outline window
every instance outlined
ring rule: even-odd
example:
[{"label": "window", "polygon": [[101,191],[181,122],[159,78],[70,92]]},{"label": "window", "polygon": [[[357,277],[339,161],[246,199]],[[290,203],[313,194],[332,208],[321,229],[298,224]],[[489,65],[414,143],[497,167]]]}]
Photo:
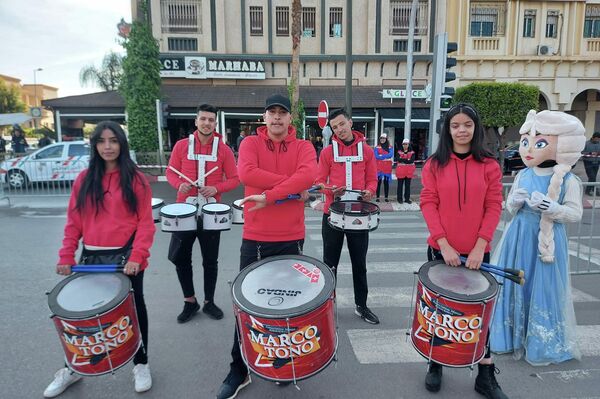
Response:
[{"label": "window", "polygon": [[343,12],[341,7],[330,7],[329,30],[329,37],[342,37],[342,24],[343,16],[342,12]]},{"label": "window", "polygon": [[470,19],[470,36],[481,37],[503,36],[505,28],[505,16],[506,12],[505,3],[477,2],[472,0],[471,4]]},{"label": "window", "polygon": [[557,30],[559,11],[555,10],[551,10],[547,12],[546,27],[545,37],[550,38],[556,38],[557,36]]},{"label": "window", "polygon": [[179,51],[194,52],[198,50],[197,39],[195,38],[177,38],[170,37],[168,40],[168,51]]},{"label": "window", "polygon": [[584,30],[583,34],[584,38],[600,38],[600,5],[587,5],[586,8],[585,18],[584,25]]},{"label": "window", "polygon": [[90,155],[90,149],[89,145],[85,144],[71,144],[68,148],[68,156],[81,156]]},{"label": "window", "polygon": [[[408,35],[411,6],[412,1],[408,0],[390,0],[390,35]],[[427,35],[428,21],[428,2],[426,1],[420,0],[417,6],[415,22],[415,35]]]},{"label": "window", "polygon": [[523,37],[530,38],[534,38],[535,36],[536,13],[536,10],[525,10],[524,14]]},{"label": "window", "polygon": [[[408,40],[394,40],[393,43],[393,52],[402,52],[406,53],[408,50]],[[413,52],[421,52],[421,40],[414,40],[413,45]]]},{"label": "window", "polygon": [[303,37],[316,37],[316,7],[302,7],[302,27]]},{"label": "window", "polygon": [[252,6],[249,8],[250,20],[250,36],[263,36],[263,6]]},{"label": "window", "polygon": [[64,145],[57,145],[39,152],[35,157],[35,159],[49,159],[62,158],[63,154]]},{"label": "window", "polygon": [[201,0],[160,0],[161,14],[161,28],[163,33],[201,33]]},{"label": "window", "polygon": [[289,7],[276,7],[276,36],[289,36],[290,31],[289,24]]}]

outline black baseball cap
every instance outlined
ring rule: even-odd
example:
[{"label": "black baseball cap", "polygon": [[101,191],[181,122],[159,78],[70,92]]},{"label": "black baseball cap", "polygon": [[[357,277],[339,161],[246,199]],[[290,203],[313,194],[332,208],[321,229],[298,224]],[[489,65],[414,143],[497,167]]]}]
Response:
[{"label": "black baseball cap", "polygon": [[283,108],[289,113],[291,108],[291,106],[289,98],[279,94],[273,94],[266,99],[265,107],[265,111],[275,106],[279,106]]}]

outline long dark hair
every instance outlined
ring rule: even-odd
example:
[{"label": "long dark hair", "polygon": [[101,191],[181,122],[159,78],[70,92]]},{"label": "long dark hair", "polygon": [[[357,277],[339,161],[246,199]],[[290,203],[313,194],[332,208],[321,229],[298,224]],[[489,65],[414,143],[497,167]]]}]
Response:
[{"label": "long dark hair", "polygon": [[90,159],[88,171],[84,179],[77,198],[76,208],[82,210],[85,208],[88,196],[97,212],[103,207],[104,191],[102,185],[102,181],[106,168],[106,164],[98,152],[97,147],[103,131],[108,130],[112,131],[117,139],[120,146],[120,151],[117,160],[120,177],[120,184],[122,192],[122,197],[127,207],[131,213],[136,213],[138,201],[134,193],[133,185],[136,178],[142,184],[144,184],[144,180],[140,178],[139,171],[137,167],[130,156],[128,143],[125,133],[118,123],[111,121],[101,121],[97,125],[90,138]]},{"label": "long dark hair", "polygon": [[450,131],[450,122],[453,117],[458,114],[465,114],[474,121],[474,131],[472,140],[470,144],[470,151],[476,161],[481,162],[486,158],[494,156],[484,145],[484,132],[479,115],[472,105],[464,103],[460,103],[451,107],[445,116],[440,134],[440,138],[436,152],[431,155],[430,159],[435,160],[440,167],[444,166],[448,163],[453,150],[453,142]]}]

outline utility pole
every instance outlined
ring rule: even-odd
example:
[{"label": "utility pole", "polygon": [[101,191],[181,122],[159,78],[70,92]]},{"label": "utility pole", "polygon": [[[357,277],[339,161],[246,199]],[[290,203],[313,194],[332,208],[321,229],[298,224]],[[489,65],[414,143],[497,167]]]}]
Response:
[{"label": "utility pole", "polygon": [[445,63],[445,57],[447,45],[447,33],[443,33],[435,36],[434,41],[433,58],[432,79],[431,83],[432,91],[431,95],[430,116],[428,140],[428,156],[434,153],[437,147],[439,140],[439,135],[436,130],[437,122],[440,118],[440,101],[443,88]]},{"label": "utility pole", "polygon": [[416,11],[418,3],[418,0],[412,0],[410,14],[408,38],[407,61],[406,95],[405,100],[404,134],[404,138],[411,139],[411,128],[412,106],[412,89],[413,67],[414,32],[415,28],[415,23]]},{"label": "utility pole", "polygon": [[345,82],[345,95],[346,111],[351,118],[352,115],[352,72],[353,68],[352,53],[352,0],[346,0],[346,39]]}]

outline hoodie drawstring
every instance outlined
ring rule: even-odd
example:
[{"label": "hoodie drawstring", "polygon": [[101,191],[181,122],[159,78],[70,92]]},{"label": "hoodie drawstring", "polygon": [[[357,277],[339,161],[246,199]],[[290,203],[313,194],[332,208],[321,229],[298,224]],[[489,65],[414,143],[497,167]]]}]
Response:
[{"label": "hoodie drawstring", "polygon": [[461,189],[460,178],[458,168],[458,164],[456,160],[454,161],[456,174],[458,185],[458,203],[459,211],[462,211],[461,202]]},{"label": "hoodie drawstring", "polygon": [[[267,139],[267,146],[269,150],[274,152],[275,150],[275,146],[272,140],[271,139]],[[287,145],[285,141],[285,140],[281,142],[280,147],[280,151],[287,152]]]},{"label": "hoodie drawstring", "polygon": [[[462,208],[461,203],[466,205],[467,197],[467,169],[468,163],[469,159],[465,160],[464,169],[463,194],[461,199],[461,184],[458,167],[458,161],[454,160],[456,175],[458,183],[458,203],[459,211],[462,211]],[[462,198],[462,203],[461,201]]]}]

